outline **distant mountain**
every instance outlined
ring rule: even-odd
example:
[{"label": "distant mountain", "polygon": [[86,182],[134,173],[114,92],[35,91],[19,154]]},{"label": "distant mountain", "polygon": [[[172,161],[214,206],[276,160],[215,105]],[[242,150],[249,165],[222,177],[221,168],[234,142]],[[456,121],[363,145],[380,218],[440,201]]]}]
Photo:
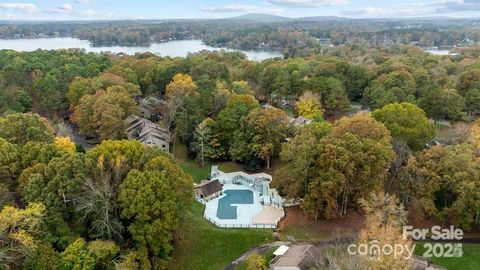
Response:
[{"label": "distant mountain", "polygon": [[267,14],[255,13],[251,13],[253,14],[247,14],[235,17],[227,18],[227,20],[245,21],[260,22],[264,23],[283,22],[292,21],[295,19],[291,18],[285,17]]}]

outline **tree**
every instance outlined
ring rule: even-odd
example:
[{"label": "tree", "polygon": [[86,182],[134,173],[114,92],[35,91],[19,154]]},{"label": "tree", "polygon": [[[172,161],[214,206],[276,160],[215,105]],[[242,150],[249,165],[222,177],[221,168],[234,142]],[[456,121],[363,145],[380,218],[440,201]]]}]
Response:
[{"label": "tree", "polygon": [[196,94],[197,87],[191,76],[179,73],[174,76],[171,82],[167,85],[166,90],[166,97],[168,104],[168,111],[169,109],[168,118],[168,128],[170,128],[174,119],[178,109],[182,107],[185,97]]},{"label": "tree", "polygon": [[378,121],[382,122],[390,131],[393,137],[405,141],[411,149],[416,150],[422,149],[426,143],[433,139],[434,135],[434,127],[432,123],[430,123],[424,111],[415,105],[405,102],[401,103],[389,104],[380,109],[375,110],[372,115]]},{"label": "tree", "polygon": [[28,142],[44,142],[49,143],[53,141],[54,135],[53,137],[54,130],[48,120],[36,114],[27,113],[25,114],[18,113],[14,114],[10,114],[4,118],[0,118],[0,138],[3,138],[9,142],[15,144],[25,144]]},{"label": "tree", "polygon": [[440,90],[436,89],[430,91],[422,97],[419,101],[419,106],[426,112],[428,116],[436,120],[445,119],[457,120],[462,118],[465,110],[465,98],[458,94],[455,89],[444,89]]},{"label": "tree", "polygon": [[460,74],[458,80],[457,88],[460,94],[465,95],[469,90],[477,88],[480,88],[480,68],[471,68],[473,69],[468,69]]},{"label": "tree", "polygon": [[95,269],[95,258],[90,254],[88,250],[87,243],[82,238],[78,238],[65,249],[60,255],[59,265],[59,269],[70,270],[91,270]]},{"label": "tree", "polygon": [[89,242],[87,246],[89,254],[95,259],[96,264],[96,268],[101,269],[115,269],[115,260],[118,255],[120,251],[120,247],[111,241],[95,240],[90,242]]},{"label": "tree", "polygon": [[[270,168],[270,162],[271,156],[276,155],[280,152],[280,147],[287,135],[287,128],[288,122],[287,115],[282,110],[271,107],[266,109],[260,109],[260,108],[252,110],[245,119],[245,123],[246,127],[243,133],[238,131],[236,134],[235,143],[232,147],[231,152],[233,159],[242,159],[249,153],[250,153],[266,162],[267,168]],[[243,146],[246,145],[246,150]]]},{"label": "tree", "polygon": [[116,139],[125,137],[125,119],[134,113],[136,108],[136,103],[131,94],[123,86],[113,86],[104,91],[104,90],[97,91],[94,95],[86,95],[81,98],[79,103],[76,107],[72,116],[72,120],[77,123],[82,133],[95,133],[99,135],[102,140],[109,139]]},{"label": "tree", "polygon": [[480,89],[474,88],[476,89],[471,89],[467,92],[465,96],[466,104],[466,110],[469,114],[471,116],[479,116],[480,114]]},{"label": "tree", "polygon": [[285,165],[280,168],[278,180],[280,181],[280,186],[283,193],[286,194],[287,198],[301,198],[306,195],[310,181],[314,178],[315,172],[315,165],[320,154],[318,151],[318,147],[320,140],[330,133],[331,125],[325,121],[321,123],[314,123],[301,127],[296,135],[286,143],[282,145],[280,156]]},{"label": "tree", "polygon": [[222,144],[226,146],[230,146],[233,142],[234,134],[250,112],[252,110],[260,107],[259,103],[253,96],[247,95],[238,95],[234,94],[228,99],[226,107],[219,113],[218,118],[218,126],[220,130]]},{"label": "tree", "polygon": [[312,119],[319,117],[323,117],[323,113],[324,111],[321,104],[320,100],[320,96],[311,92],[307,91],[299,98],[299,102],[297,104],[298,115],[303,116],[307,118]]},{"label": "tree", "polygon": [[247,262],[247,270],[267,270],[267,268],[266,261],[264,257],[257,253],[253,253],[248,257]]},{"label": "tree", "polygon": [[214,160],[219,159],[225,156],[226,154],[225,148],[221,146],[219,139],[220,135],[217,131],[217,127],[215,121],[210,118],[206,118],[196,127],[195,137],[196,145],[200,154],[201,162],[203,168],[205,165],[205,158]]},{"label": "tree", "polygon": [[19,267],[25,257],[33,252],[38,244],[37,236],[40,232],[40,227],[45,209],[44,205],[32,203],[24,209],[19,209],[12,206],[7,206],[2,209],[0,213],[0,267],[8,269],[11,267]]},{"label": "tree", "polygon": [[332,218],[346,214],[349,206],[358,206],[358,199],[363,198],[373,191],[379,191],[383,190],[388,170],[394,156],[390,143],[391,139],[389,132],[384,125],[376,121],[370,116],[360,114],[350,118],[343,118],[333,127],[331,132],[316,145],[315,150],[318,154],[315,159],[314,167],[311,167],[312,172],[307,191],[301,206],[307,216],[317,218],[321,215],[327,218]]},{"label": "tree", "polygon": [[477,119],[471,126],[471,141],[473,145],[477,151],[480,151],[480,119]]},{"label": "tree", "polygon": [[381,193],[378,194],[374,193],[367,199],[361,200],[363,210],[366,214],[366,218],[364,226],[360,232],[357,241],[358,245],[367,245],[369,251],[369,255],[360,255],[362,263],[370,269],[412,269],[411,261],[408,257],[408,251],[404,249],[401,254],[397,251],[389,254],[382,252],[374,254],[373,242],[381,248],[388,244],[393,247],[396,245],[401,245],[409,249],[413,249],[411,241],[403,237],[402,227],[405,223],[406,217],[406,213],[396,197]]},{"label": "tree", "polygon": [[20,150],[18,146],[8,142],[4,139],[0,138],[0,185],[4,185],[5,188],[13,188],[15,185],[15,180],[20,172],[21,168],[20,155]]},{"label": "tree", "polygon": [[54,142],[56,146],[64,150],[69,153],[75,153],[76,151],[76,147],[74,143],[67,137],[55,137]]},{"label": "tree", "polygon": [[171,189],[169,185],[168,176],[164,173],[152,171],[144,172],[136,170],[132,170],[120,186],[119,202],[122,208],[122,216],[132,221],[128,229],[133,238],[136,243],[137,248],[146,249],[157,259],[163,264],[167,261],[173,248],[172,244],[173,234],[178,225],[178,216],[175,212],[176,208],[175,190]]},{"label": "tree", "polygon": [[44,223],[42,228],[49,241],[60,246],[65,246],[72,234],[66,222],[68,216],[73,214],[74,210],[74,199],[86,177],[87,173],[84,157],[76,154],[67,154],[61,157],[52,159],[48,164],[38,164],[30,169],[24,170],[20,179],[22,197],[26,201],[32,203],[42,203],[46,208]]},{"label": "tree", "polygon": [[23,269],[32,269],[53,270],[57,270],[58,266],[59,254],[51,247],[45,244],[39,244],[35,251],[27,257],[23,265]]}]

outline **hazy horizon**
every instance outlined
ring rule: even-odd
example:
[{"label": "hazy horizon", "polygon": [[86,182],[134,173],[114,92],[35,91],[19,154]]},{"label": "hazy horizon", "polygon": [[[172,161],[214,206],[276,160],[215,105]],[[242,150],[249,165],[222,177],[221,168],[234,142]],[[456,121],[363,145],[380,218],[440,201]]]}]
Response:
[{"label": "hazy horizon", "polygon": [[215,19],[228,18],[247,14],[258,13],[293,18],[324,16],[370,19],[440,17],[465,18],[475,18],[480,17],[480,0],[429,0],[422,2],[407,0],[378,1],[358,0],[267,0],[255,1],[251,0],[231,1],[220,1],[208,0],[188,1],[184,0],[170,1],[138,0],[134,2],[125,0],[116,1],[110,0],[27,0],[23,2],[16,2],[0,3],[0,20],[5,21],[63,21],[94,20],[163,20],[186,19]]}]

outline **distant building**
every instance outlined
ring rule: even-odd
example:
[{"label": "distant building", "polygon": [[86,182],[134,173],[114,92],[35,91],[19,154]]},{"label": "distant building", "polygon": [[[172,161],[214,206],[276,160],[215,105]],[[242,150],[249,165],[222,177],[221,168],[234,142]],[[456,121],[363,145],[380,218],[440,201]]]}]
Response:
[{"label": "distant building", "polygon": [[320,249],[312,245],[293,245],[289,247],[282,245],[274,253],[274,258],[270,262],[269,270],[296,270],[319,269],[325,265],[325,260],[321,253]]},{"label": "distant building", "polygon": [[311,119],[301,116],[296,117],[298,118],[290,117],[289,115],[288,120],[288,122],[293,125],[296,126],[302,126],[310,124],[312,121]]},{"label": "distant building", "polygon": [[166,108],[166,103],[164,100],[151,96],[149,97],[145,97],[138,100],[139,105],[138,103],[137,109],[138,115],[144,118],[151,120],[151,121],[156,122],[162,119],[162,112],[164,112]]},{"label": "distant building", "polygon": [[150,147],[157,147],[166,152],[169,152],[170,135],[167,129],[160,126],[154,123],[149,120],[136,116],[131,116],[126,119],[127,125],[127,133],[128,139],[134,139],[139,141],[143,144]]},{"label": "distant building", "polygon": [[211,199],[219,196],[222,192],[222,186],[219,180],[215,179],[213,180],[204,180],[199,184],[195,186],[194,185],[195,196],[199,199],[207,201]]}]

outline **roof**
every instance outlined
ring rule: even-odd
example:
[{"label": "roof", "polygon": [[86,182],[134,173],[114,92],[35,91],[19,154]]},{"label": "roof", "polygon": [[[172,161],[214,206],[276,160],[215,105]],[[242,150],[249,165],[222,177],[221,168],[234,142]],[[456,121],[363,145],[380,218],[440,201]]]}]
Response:
[{"label": "roof", "polygon": [[201,189],[204,196],[209,196],[222,190],[222,186],[219,181],[220,180],[215,179],[213,180],[203,180],[201,183],[194,187],[196,189]]},{"label": "roof", "polygon": [[170,136],[167,130],[149,120],[136,116],[130,116],[126,119],[127,125],[128,123],[127,134],[129,139],[135,139],[147,145],[154,145],[159,146],[168,145],[170,140]]},{"label": "roof", "polygon": [[316,262],[322,262],[323,260],[320,250],[316,247],[312,245],[293,245],[282,255],[275,257],[272,261],[271,266],[276,267],[297,267],[303,269],[309,269],[308,266],[315,266]]},{"label": "roof", "polygon": [[310,124],[312,121],[311,119],[301,116],[296,117],[298,118],[288,117],[289,124],[290,123],[294,125],[299,126]]},{"label": "roof", "polygon": [[275,250],[273,254],[276,256],[283,255],[288,251],[289,247],[284,245],[282,245],[276,250]]}]

